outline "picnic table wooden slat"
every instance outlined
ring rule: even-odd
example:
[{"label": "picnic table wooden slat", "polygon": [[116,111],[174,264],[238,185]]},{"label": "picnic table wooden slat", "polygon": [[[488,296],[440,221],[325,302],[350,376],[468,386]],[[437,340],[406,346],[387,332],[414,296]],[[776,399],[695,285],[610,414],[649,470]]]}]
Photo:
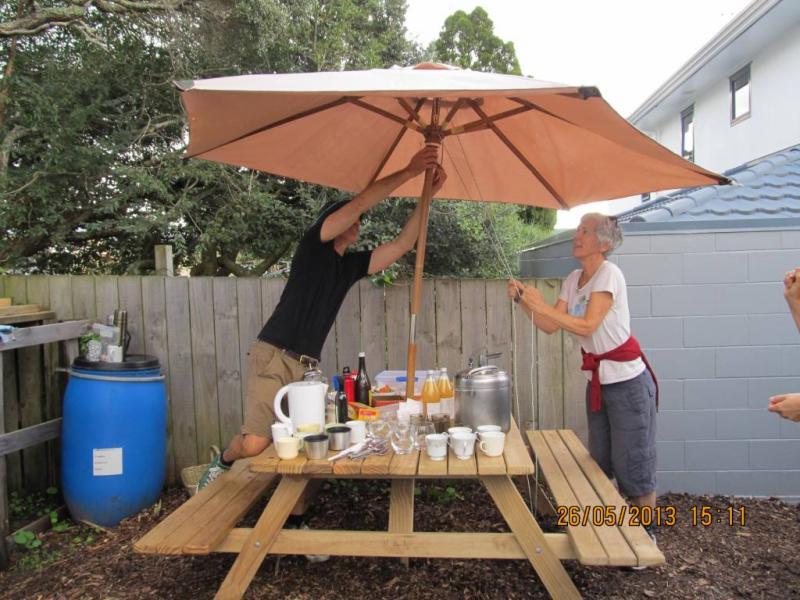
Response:
[{"label": "picnic table wooden slat", "polygon": [[306,463],[308,460],[304,452],[302,452],[295,459],[279,460],[276,466],[276,472],[281,474],[294,475],[302,474]]},{"label": "picnic table wooden slat", "polygon": [[596,508],[602,508],[603,504],[593,488],[583,475],[580,467],[555,429],[541,432],[576,497],[581,511],[580,513],[582,520],[588,510],[586,525],[591,527],[595,531],[609,558],[609,564],[632,566],[637,565],[637,558],[616,526],[594,525],[591,512]]},{"label": "picnic table wooden slat", "polygon": [[448,455],[448,474],[451,476],[473,477],[477,475],[477,465],[474,455],[466,459],[459,459],[451,448],[449,448]]},{"label": "picnic table wooden slat", "polygon": [[420,454],[417,470],[418,475],[427,477],[444,476],[448,475],[448,459],[446,455],[444,460],[436,461],[433,460],[428,456],[427,451]]},{"label": "picnic table wooden slat", "polygon": [[[436,558],[459,559],[473,559],[477,557],[489,559],[525,559],[526,556],[513,533],[431,532],[419,532],[402,534],[373,531],[359,531],[357,543],[349,536],[345,537],[340,530],[305,530],[283,529],[278,535],[270,550],[270,554],[328,554],[334,556]],[[543,533],[547,544],[560,560],[574,560],[576,556],[567,535],[562,533]],[[214,548],[214,552],[239,553],[251,532],[252,528],[233,528],[224,541]]]},{"label": "picnic table wooden slat", "polygon": [[504,456],[507,467],[507,471],[508,475],[525,475],[534,473],[534,466],[530,456],[528,450],[523,441],[519,430],[514,420],[512,419],[510,428],[506,436],[504,451]]},{"label": "picnic table wooden slat", "polygon": [[[308,459],[303,468],[303,474],[328,474],[333,473],[333,463],[326,458],[322,459]],[[330,457],[336,454],[336,451],[329,451],[327,456]]]},{"label": "picnic table wooden slat", "polygon": [[477,469],[479,475],[503,475],[507,473],[507,466],[503,456],[491,457],[483,453],[480,449],[476,449]]},{"label": "picnic table wooden slat", "polygon": [[[604,505],[617,507],[617,515],[621,514],[621,508],[627,503],[590,455],[573,430],[560,430],[558,433],[602,501]],[[638,525],[630,525],[627,518],[618,527],[622,535],[626,540],[637,557],[638,565],[656,565],[665,563],[665,557],[648,535],[644,528]]]},{"label": "picnic table wooden slat", "polygon": [[140,553],[177,554],[207,554],[224,539],[228,532],[261,496],[266,488],[276,479],[276,475],[250,472],[248,459],[237,461],[230,471],[211,484],[201,493],[193,496],[143,537],[134,544],[134,549]]},{"label": "picnic table wooden slat", "polygon": [[333,473],[339,475],[357,475],[361,473],[361,471],[364,459],[353,459],[346,457],[333,462]]},{"label": "picnic table wooden slat", "polygon": [[363,462],[361,468],[361,474],[377,476],[388,475],[390,471],[390,467],[394,454],[390,449],[385,455],[371,455],[366,457]]},{"label": "picnic table wooden slat", "polygon": [[394,476],[412,476],[416,474],[420,454],[420,450],[414,450],[410,453],[405,455],[394,454],[389,469],[390,474]]},{"label": "picnic table wooden slat", "polygon": [[[562,506],[577,506],[578,502],[544,438],[541,431],[528,431],[527,434],[538,460],[540,472],[544,477],[557,503]],[[572,542],[579,561],[586,565],[607,565],[609,561],[607,554],[594,531],[590,528],[578,527],[567,527],[567,533]]]},{"label": "picnic table wooden slat", "polygon": [[276,472],[275,468],[280,459],[278,458],[275,446],[274,444],[270,444],[263,452],[251,459],[250,465],[250,469],[256,472]]}]

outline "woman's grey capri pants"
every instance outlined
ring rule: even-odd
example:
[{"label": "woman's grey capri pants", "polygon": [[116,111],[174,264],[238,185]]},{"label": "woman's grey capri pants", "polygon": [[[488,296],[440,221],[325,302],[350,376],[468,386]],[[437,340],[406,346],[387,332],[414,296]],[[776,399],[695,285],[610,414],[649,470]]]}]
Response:
[{"label": "woman's grey capri pants", "polygon": [[656,420],[655,385],[649,372],[645,369],[641,374],[629,380],[600,386],[603,394],[601,409],[596,412],[589,411],[590,383],[586,389],[586,396],[590,453],[609,478],[615,477],[621,492],[628,497],[636,497],[648,494],[656,489]]}]

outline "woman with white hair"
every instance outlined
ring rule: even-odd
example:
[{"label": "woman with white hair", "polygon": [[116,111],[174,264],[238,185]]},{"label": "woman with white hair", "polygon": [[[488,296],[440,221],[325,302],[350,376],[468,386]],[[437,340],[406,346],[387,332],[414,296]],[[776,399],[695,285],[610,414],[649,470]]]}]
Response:
[{"label": "woman with white hair", "polygon": [[509,296],[518,301],[537,327],[548,334],[563,329],[575,335],[580,342],[583,358],[582,368],[588,379],[586,394],[590,454],[609,477],[615,477],[620,490],[634,505],[654,507],[656,499],[656,430],[657,386],[655,378],[635,338],[631,336],[626,284],[622,271],[605,257],[622,243],[622,231],[615,218],[591,212],[583,217],[576,231],[573,243],[573,255],[582,266],[566,278],[555,306],[548,305],[538,290],[512,279],[508,287]]}]

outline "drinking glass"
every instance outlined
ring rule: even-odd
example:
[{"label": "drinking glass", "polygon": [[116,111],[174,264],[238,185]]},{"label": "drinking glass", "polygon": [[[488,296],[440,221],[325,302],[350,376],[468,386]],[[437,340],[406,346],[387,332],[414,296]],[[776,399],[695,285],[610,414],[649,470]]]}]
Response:
[{"label": "drinking glass", "polygon": [[391,435],[391,444],[395,453],[400,455],[409,454],[414,449],[415,441],[412,435],[410,427],[396,427]]},{"label": "drinking glass", "polygon": [[434,424],[429,421],[421,421],[412,425],[412,435],[414,439],[414,448],[422,451],[426,448],[425,436],[429,434],[435,433]]},{"label": "drinking glass", "polygon": [[367,422],[367,429],[370,436],[377,439],[386,440],[391,436],[391,426],[387,421],[377,418]]},{"label": "drinking glass", "polygon": [[450,416],[446,413],[437,413],[430,416],[436,433],[445,433],[450,426]]}]

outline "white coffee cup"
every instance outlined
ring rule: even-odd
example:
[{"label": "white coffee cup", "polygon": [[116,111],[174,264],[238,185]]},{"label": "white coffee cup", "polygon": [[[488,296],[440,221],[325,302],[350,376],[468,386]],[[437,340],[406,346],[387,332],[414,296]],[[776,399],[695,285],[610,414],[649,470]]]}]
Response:
[{"label": "white coffee cup", "polygon": [[483,433],[490,432],[498,432],[502,431],[501,426],[499,425],[481,425],[476,428],[477,434],[478,432],[479,438]]},{"label": "white coffee cup", "polygon": [[481,434],[481,439],[479,446],[482,452],[488,456],[494,457],[501,456],[504,449],[505,437],[505,433],[501,431],[488,431]]},{"label": "white coffee cup", "polygon": [[441,433],[435,433],[425,435],[426,447],[426,451],[430,459],[436,461],[441,461],[445,459],[447,452],[448,438],[447,434]]},{"label": "white coffee cup", "polygon": [[275,441],[276,451],[279,458],[283,460],[288,460],[296,458],[298,456],[300,443],[300,438],[291,436],[287,436],[279,438]]},{"label": "white coffee cup", "polygon": [[362,443],[366,438],[366,422],[362,420],[352,420],[346,422],[346,426],[350,427],[350,444]]},{"label": "white coffee cup", "polygon": [[449,444],[452,448],[457,458],[462,460],[466,460],[472,457],[474,453],[474,449],[476,438],[476,433],[456,432],[450,436]]},{"label": "white coffee cup", "polygon": [[288,425],[284,423],[280,422],[276,422],[271,425],[271,430],[272,440],[275,441],[281,438],[286,437],[291,437],[292,433]]},{"label": "white coffee cup", "polygon": [[472,429],[468,427],[460,426],[454,426],[456,427],[452,427],[448,428],[448,434],[453,435],[457,433],[472,433]]}]

